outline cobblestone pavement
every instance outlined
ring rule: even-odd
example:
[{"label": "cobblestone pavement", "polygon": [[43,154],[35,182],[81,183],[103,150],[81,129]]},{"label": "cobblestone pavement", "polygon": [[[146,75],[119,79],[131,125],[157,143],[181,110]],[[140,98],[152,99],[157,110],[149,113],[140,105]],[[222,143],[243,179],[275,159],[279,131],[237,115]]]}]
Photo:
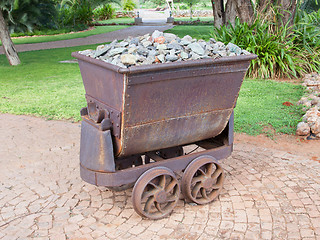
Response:
[{"label": "cobblestone pavement", "polygon": [[[130,36],[140,36],[149,33],[151,33],[156,30],[164,31],[173,27],[173,25],[155,26],[141,26],[134,26],[107,33],[94,35],[83,38],[78,38],[74,39],[64,40],[49,42],[45,42],[30,44],[16,44],[15,46],[17,51],[20,52],[31,51],[36,50],[47,49],[60,48],[77,46],[110,42],[115,39],[122,40]],[[4,50],[3,47],[0,47],[0,54],[4,54]]]},{"label": "cobblestone pavement", "polygon": [[130,198],[131,190],[120,192],[113,192],[103,187],[95,187],[80,180],[78,163],[80,124],[60,121],[47,121],[39,118],[1,114],[0,119],[0,165],[0,239],[170,239],[320,239],[320,163],[281,151],[256,147],[249,144],[236,144],[232,157],[222,161],[227,176],[224,188],[219,198],[211,204],[200,206],[186,203],[181,200],[171,216],[157,221],[143,219],[134,212]]}]

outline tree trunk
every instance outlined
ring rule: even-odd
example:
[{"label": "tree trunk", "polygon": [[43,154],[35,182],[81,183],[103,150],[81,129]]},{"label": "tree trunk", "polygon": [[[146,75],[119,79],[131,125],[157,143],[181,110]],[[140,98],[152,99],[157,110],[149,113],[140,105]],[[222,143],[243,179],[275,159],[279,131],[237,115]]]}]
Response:
[{"label": "tree trunk", "polygon": [[21,63],[19,57],[12,41],[9,34],[7,26],[2,13],[2,11],[0,8],[0,37],[5,53],[10,64],[11,65],[17,65]]},{"label": "tree trunk", "polygon": [[223,0],[211,0],[212,5],[213,9],[214,21],[214,26],[218,28],[225,24],[225,15],[224,4]]},{"label": "tree trunk", "polygon": [[295,14],[296,14],[297,0],[260,0],[258,6],[259,11],[263,13],[274,12],[273,10],[269,11],[272,6],[275,10],[277,18],[280,22],[280,24],[286,25],[289,21],[289,25],[292,25],[294,20]]},{"label": "tree trunk", "polygon": [[280,14],[280,18],[281,20],[284,25],[288,23],[288,21],[290,26],[291,24],[292,26],[296,11],[296,0],[278,0],[278,6],[280,7],[279,11],[281,15]]},{"label": "tree trunk", "polygon": [[242,22],[247,22],[249,25],[251,22],[254,14],[253,7],[251,1],[252,0],[229,0],[226,4],[226,8],[225,12],[226,18],[226,23],[229,24],[234,25],[236,17],[238,17],[241,23]]}]

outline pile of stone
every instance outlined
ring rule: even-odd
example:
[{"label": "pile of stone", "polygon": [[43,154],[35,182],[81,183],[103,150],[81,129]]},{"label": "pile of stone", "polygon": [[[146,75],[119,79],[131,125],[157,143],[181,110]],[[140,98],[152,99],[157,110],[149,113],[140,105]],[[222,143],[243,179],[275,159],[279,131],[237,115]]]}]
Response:
[{"label": "pile of stone", "polygon": [[78,53],[94,58],[99,59],[105,62],[110,63],[125,68],[138,65],[145,65],[161,63],[166,63],[183,61],[210,58],[214,59],[220,57],[227,56],[250,55],[248,51],[242,49],[236,45],[231,43],[225,44],[221,42],[217,42],[212,38],[207,42],[203,40],[197,40],[187,35],[182,38],[180,38],[174,34],[161,32],[156,30],[151,35],[149,34],[134,38],[130,37],[120,42],[115,40],[109,44],[101,45],[96,48],[96,50],[87,50],[81,51]]},{"label": "pile of stone", "polygon": [[306,113],[303,117],[302,121],[297,125],[297,129],[296,134],[302,136],[312,136],[316,138],[320,138],[320,81],[320,75],[316,73],[308,74],[303,78],[303,86],[306,86],[307,95],[301,98],[298,104],[305,106]]}]

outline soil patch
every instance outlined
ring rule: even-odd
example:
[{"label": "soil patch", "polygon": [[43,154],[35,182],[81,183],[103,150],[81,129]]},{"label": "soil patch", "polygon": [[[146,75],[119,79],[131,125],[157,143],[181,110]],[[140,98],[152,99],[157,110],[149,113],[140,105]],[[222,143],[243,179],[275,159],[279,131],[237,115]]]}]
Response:
[{"label": "soil patch", "polygon": [[246,143],[255,145],[259,147],[262,147],[275,149],[288,152],[289,153],[297,155],[301,155],[306,156],[313,160],[320,162],[320,140],[306,140],[306,137],[295,136],[291,135],[275,135],[272,139],[262,135],[255,136],[251,136],[241,133],[235,133],[235,143]]}]

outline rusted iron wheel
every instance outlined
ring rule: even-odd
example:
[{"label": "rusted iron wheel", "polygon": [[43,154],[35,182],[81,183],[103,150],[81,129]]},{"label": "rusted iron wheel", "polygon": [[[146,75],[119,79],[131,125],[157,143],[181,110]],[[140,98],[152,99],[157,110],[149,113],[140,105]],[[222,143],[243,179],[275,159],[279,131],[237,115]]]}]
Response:
[{"label": "rusted iron wheel", "polygon": [[213,157],[209,156],[200,156],[191,162],[186,168],[182,177],[182,192],[185,197],[190,200],[198,204],[205,204],[210,202],[217,198],[223,187],[225,176],[224,172],[221,166]]},{"label": "rusted iron wheel", "polygon": [[165,217],[170,214],[173,210],[179,199],[180,191],[180,186],[178,181],[174,173],[169,169],[165,167],[156,167],[149,170],[142,174],[136,182],[132,194],[132,198],[133,206],[135,210],[139,215],[152,219],[159,219]]}]

